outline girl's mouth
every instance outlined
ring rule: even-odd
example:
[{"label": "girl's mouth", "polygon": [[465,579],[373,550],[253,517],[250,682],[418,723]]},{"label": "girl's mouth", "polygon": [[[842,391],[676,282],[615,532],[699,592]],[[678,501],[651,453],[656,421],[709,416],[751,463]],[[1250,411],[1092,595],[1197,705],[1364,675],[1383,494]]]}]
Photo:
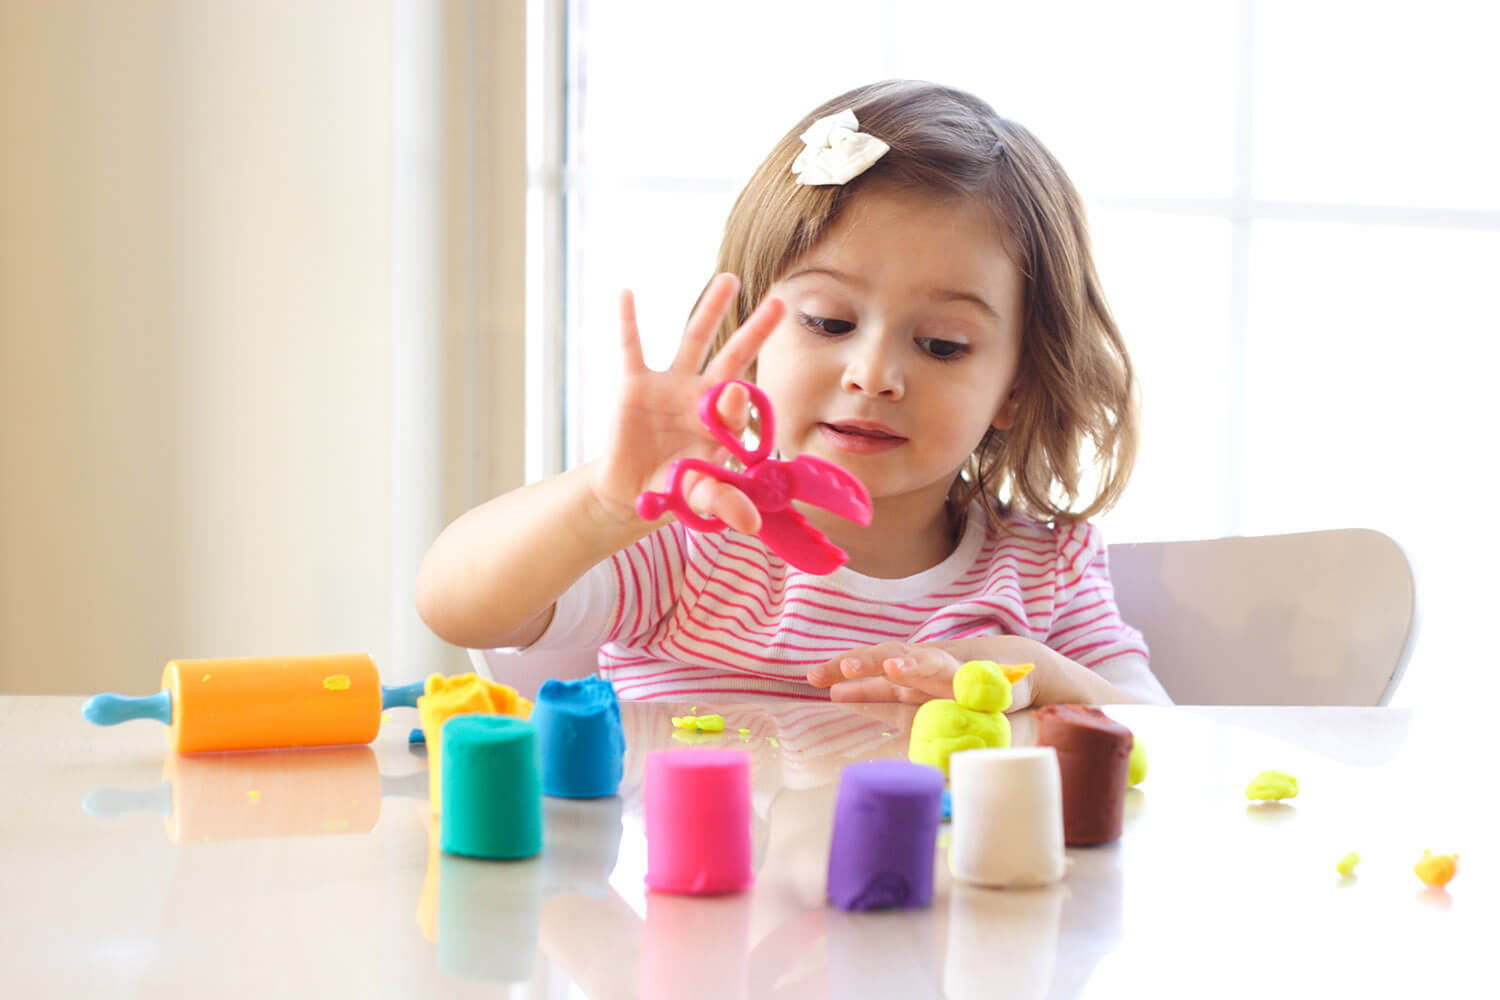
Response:
[{"label": "girl's mouth", "polygon": [[822,423],[817,426],[824,439],[841,451],[858,454],[871,454],[890,450],[907,443],[908,439],[879,425],[856,422],[837,423],[839,424]]}]

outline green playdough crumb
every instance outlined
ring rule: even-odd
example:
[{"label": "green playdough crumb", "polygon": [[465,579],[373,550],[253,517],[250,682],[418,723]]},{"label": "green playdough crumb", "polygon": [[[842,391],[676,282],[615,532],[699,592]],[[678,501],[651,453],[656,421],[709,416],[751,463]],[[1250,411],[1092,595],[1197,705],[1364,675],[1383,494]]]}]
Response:
[{"label": "green playdough crumb", "polygon": [[1146,777],[1148,770],[1146,751],[1139,737],[1135,737],[1129,759],[1128,772],[1128,785],[1133,786],[1137,785]]},{"label": "green playdough crumb", "polygon": [[713,714],[700,716],[692,715],[671,718],[675,728],[694,730],[700,732],[722,732],[725,727],[725,721],[721,715]]},{"label": "green playdough crumb", "polygon": [[1361,859],[1358,852],[1350,852],[1340,859],[1337,865],[1337,870],[1340,875],[1346,876],[1352,873],[1355,867],[1359,864]]},{"label": "green playdough crumb", "polygon": [[769,736],[765,738],[767,742],[774,747],[779,748],[779,741],[774,737],[769,737]]},{"label": "green playdough crumb", "polygon": [[1297,796],[1299,790],[1296,778],[1284,771],[1266,770],[1255,776],[1246,787],[1246,798],[1253,800],[1278,800]]}]

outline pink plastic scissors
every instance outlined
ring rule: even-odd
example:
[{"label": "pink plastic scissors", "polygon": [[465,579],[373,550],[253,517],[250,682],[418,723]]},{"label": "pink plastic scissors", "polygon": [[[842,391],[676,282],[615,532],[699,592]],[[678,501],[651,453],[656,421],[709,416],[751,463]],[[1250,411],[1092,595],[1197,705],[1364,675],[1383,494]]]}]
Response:
[{"label": "pink plastic scissors", "polygon": [[702,459],[684,458],[671,463],[665,492],[645,491],[636,500],[636,511],[645,519],[654,520],[669,510],[688,526],[702,532],[719,532],[727,526],[721,519],[696,515],[689,507],[681,484],[685,473],[693,470],[734,486],[745,493],[761,514],[762,526],[757,536],[792,566],[817,575],[829,574],[847,561],[847,553],[835,545],[790,505],[793,499],[809,503],[868,527],[873,512],[868,492],[856,477],[830,462],[805,454],[788,461],[769,459],[774,440],[774,420],[768,397],[757,386],[742,381],[760,417],[759,444],[751,451],[724,425],[717,411],[718,398],[732,381],[723,382],[707,390],[700,399],[698,409],[701,422],[747,469],[742,474]]}]

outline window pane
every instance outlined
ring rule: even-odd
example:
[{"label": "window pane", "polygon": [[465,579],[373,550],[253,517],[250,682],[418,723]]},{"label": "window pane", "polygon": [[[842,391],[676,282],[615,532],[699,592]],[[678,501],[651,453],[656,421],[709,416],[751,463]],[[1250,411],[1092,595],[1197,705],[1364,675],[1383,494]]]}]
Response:
[{"label": "window pane", "polygon": [[618,299],[621,288],[633,290],[646,361],[652,368],[664,368],[672,359],[683,328],[700,292],[712,276],[723,225],[734,194],[645,192],[619,188],[581,193],[570,200],[570,245],[575,248],[571,286],[571,351],[577,369],[569,381],[568,466],[598,455],[613,420],[620,371]]},{"label": "window pane", "polygon": [[896,5],[768,0],[746,18],[743,8],[677,0],[633,4],[583,3],[574,22],[579,68],[573,95],[579,112],[574,161],[590,171],[678,177],[746,178],[778,138],[814,105],[851,87],[886,77],[927,78],[971,90],[1040,135],[1082,187],[1108,193],[1224,196],[1231,186],[1238,8],[1234,0],[1154,0],[1126,5],[1102,0],[1061,4],[1005,3],[929,0],[918,18]]},{"label": "window pane", "polygon": [[807,3],[796,0],[770,0],[756,4],[753,17],[739,4],[702,3],[698,0],[652,0],[643,3],[583,2],[573,24],[580,68],[572,96],[578,107],[579,127],[573,161],[592,172],[692,178],[747,178],[776,141],[816,103],[884,74],[884,22],[863,3]]},{"label": "window pane", "polygon": [[1477,458],[1484,454],[1484,428],[1493,422],[1496,368],[1500,366],[1500,324],[1492,305],[1494,275],[1500,272],[1500,234],[1295,223],[1260,223],[1254,228],[1246,406],[1244,529],[1252,534],[1334,527],[1371,527],[1388,533],[1402,545],[1416,566],[1422,629],[1417,670],[1404,682],[1400,696],[1405,704],[1442,684],[1475,695],[1475,682],[1500,695],[1494,672],[1479,667],[1474,654],[1486,647],[1493,592],[1486,569],[1500,558],[1500,540],[1469,516]]},{"label": "window pane", "polygon": [[1215,537],[1225,531],[1229,419],[1224,403],[1230,390],[1230,225],[1224,220],[1118,212],[1094,214],[1092,229],[1100,278],[1138,373],[1142,398],[1142,436],[1137,465],[1122,503],[1099,521],[1107,542]]},{"label": "window pane", "polygon": [[928,0],[920,17],[890,19],[891,75],[936,80],[970,90],[1035,133],[1048,146],[1080,188],[1094,194],[1227,197],[1232,185],[1238,3],[1224,0],[1150,0],[1146,2],[992,3]]},{"label": "window pane", "polygon": [[1500,64],[1494,57],[1495,40],[1500,36],[1500,7],[1463,0],[1439,0],[1421,5],[1359,2],[1308,3],[1291,0],[1263,0],[1256,6],[1254,150],[1254,194],[1265,199],[1495,210],[1500,207],[1500,135],[1495,127],[1495,96],[1500,93]]}]

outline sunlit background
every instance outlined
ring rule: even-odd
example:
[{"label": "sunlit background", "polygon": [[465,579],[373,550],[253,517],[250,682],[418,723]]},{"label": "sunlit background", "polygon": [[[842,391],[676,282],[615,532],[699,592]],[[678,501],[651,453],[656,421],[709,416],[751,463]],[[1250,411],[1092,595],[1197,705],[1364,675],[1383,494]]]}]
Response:
[{"label": "sunlit background", "polygon": [[1139,369],[1144,401],[1143,450],[1127,499],[1100,522],[1112,543],[1369,526],[1389,534],[1404,547],[1417,569],[1420,633],[1412,665],[1393,703],[1431,702],[1454,690],[1500,692],[1480,658],[1492,591],[1485,568],[1500,552],[1475,504],[1488,496],[1487,445],[1500,326],[1491,302],[1500,262],[1500,144],[1492,123],[1500,76],[1489,49],[1500,28],[1494,5],[1214,0],[1091,2],[758,3],[755,8],[682,2],[619,4],[578,0],[569,9],[567,156],[560,176],[566,223],[567,462],[595,455],[607,427],[617,368],[613,320],[620,287],[636,290],[650,362],[663,365],[707,276],[733,195],[777,139],[814,105],[856,84],[889,77],[924,78],[969,89],[1036,133],[1062,161],[1088,202],[1101,278]]},{"label": "sunlit background", "polygon": [[849,87],[885,77],[927,78],[971,90],[1036,133],[1066,166],[1088,202],[1099,269],[1141,375],[1144,447],[1127,499],[1102,522],[1112,543],[1368,526],[1396,538],[1416,566],[1421,633],[1396,705],[1500,695],[1487,662],[1488,567],[1500,554],[1488,517],[1490,414],[1500,326],[1490,300],[1500,264],[1500,143],[1494,126],[1500,10],[1495,4],[1250,0],[1095,2],[552,0],[0,0],[0,690],[149,692],[167,658],[370,650],[392,681],[468,668],[463,653],[437,641],[414,614],[411,583],[423,551],[448,520],[494,494],[596,454],[615,398],[617,293],[636,290],[650,362],[664,364],[712,264],[729,203],[765,153],[807,110]]}]

